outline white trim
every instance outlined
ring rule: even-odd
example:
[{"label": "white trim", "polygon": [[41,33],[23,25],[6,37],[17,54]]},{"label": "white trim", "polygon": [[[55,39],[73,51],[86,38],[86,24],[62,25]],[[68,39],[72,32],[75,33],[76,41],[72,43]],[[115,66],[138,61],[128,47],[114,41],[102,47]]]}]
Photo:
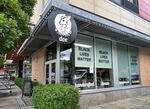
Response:
[{"label": "white trim", "polygon": [[56,83],[60,83],[60,76],[61,78],[60,71],[60,43],[57,42],[56,45],[56,79],[57,77]]},{"label": "white trim", "polygon": [[43,48],[47,48],[47,47],[55,42],[56,41],[49,41],[46,45],[45,44]]},{"label": "white trim", "polygon": [[140,85],[133,85],[135,86],[131,86],[117,87],[106,88],[96,89],[82,90],[80,90],[80,93],[81,95],[86,94],[92,94],[97,93],[108,92],[121,90],[125,90],[137,88],[141,88],[144,86]]},{"label": "white trim", "polygon": [[131,80],[132,82],[131,77],[131,63],[130,65],[131,61],[130,56],[129,46],[127,46],[128,54],[128,63],[129,69],[128,67],[129,77],[129,84],[132,85]]},{"label": "white trim", "polygon": [[46,61],[45,64],[45,73],[44,71],[45,75],[45,79],[46,77],[45,81],[47,79],[46,76],[46,66],[48,63],[49,67],[49,77],[50,81],[49,79],[49,84],[51,84],[51,72],[52,66],[51,68],[52,63],[55,63],[55,85],[57,82],[57,70],[56,65],[57,67],[57,60],[55,58],[54,60]]},{"label": "white trim", "polygon": [[94,62],[94,73],[95,71],[94,76],[95,87],[97,90],[97,78],[96,65],[96,44],[95,40],[96,38],[94,34],[93,44],[93,48],[94,56],[93,54],[94,58],[93,56],[94,60],[93,58]]},{"label": "white trim", "polygon": [[114,83],[114,87],[119,87],[119,83],[118,78],[119,78],[118,73],[118,67],[117,54],[117,49],[116,42],[112,41],[112,65],[113,69],[112,67],[113,72],[112,70],[113,74],[113,78],[114,80],[113,81]]},{"label": "white trim", "polygon": [[87,48],[91,48],[93,46],[89,45],[77,43],[74,43],[75,46],[83,47]]},{"label": "white trim", "polygon": [[28,41],[28,39],[26,39],[23,43],[19,49],[17,53],[18,56],[20,52]]}]

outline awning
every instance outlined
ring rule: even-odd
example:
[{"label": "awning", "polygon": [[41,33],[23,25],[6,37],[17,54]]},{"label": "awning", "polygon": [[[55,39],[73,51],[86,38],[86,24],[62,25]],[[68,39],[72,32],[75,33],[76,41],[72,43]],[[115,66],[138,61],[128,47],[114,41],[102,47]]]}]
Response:
[{"label": "awning", "polygon": [[49,32],[48,29],[47,21],[48,17],[51,13],[53,11],[58,9],[69,13],[75,18],[78,28],[78,30],[79,32],[84,30],[96,33],[105,35],[105,36],[110,38],[119,42],[125,42],[137,45],[142,47],[149,48],[150,46],[150,36],[140,32],[127,27],[109,20],[102,17],[88,12],[80,9],[76,7],[64,3],[58,0],[51,0],[48,5],[43,14],[41,17],[41,18],[33,30],[31,36],[23,45],[19,51],[18,54],[26,55],[30,55],[34,52],[48,43],[52,41],[52,37],[51,37]]}]

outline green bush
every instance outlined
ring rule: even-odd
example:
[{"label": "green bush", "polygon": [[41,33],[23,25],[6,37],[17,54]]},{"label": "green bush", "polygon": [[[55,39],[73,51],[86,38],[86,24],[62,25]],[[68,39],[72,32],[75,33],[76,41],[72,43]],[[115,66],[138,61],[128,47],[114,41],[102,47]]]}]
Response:
[{"label": "green bush", "polygon": [[[22,90],[24,85],[25,80],[30,80],[30,78],[15,78],[14,81],[17,86]],[[34,87],[38,85],[40,83],[36,82],[33,82],[32,80],[32,87]]]},{"label": "green bush", "polygon": [[15,78],[15,80],[14,81],[17,86],[22,90],[23,88],[24,83],[24,79],[22,78]]},{"label": "green bush", "polygon": [[35,108],[36,109],[79,109],[79,89],[74,87],[75,86],[72,86],[68,84],[53,84],[49,85],[39,85],[35,87],[34,86],[32,97],[32,101]]},{"label": "green bush", "polygon": [[38,85],[39,85],[39,83],[34,81],[32,81],[32,87],[34,87]]},{"label": "green bush", "polygon": [[14,76],[10,76],[10,80],[14,81],[15,79],[15,77]]}]

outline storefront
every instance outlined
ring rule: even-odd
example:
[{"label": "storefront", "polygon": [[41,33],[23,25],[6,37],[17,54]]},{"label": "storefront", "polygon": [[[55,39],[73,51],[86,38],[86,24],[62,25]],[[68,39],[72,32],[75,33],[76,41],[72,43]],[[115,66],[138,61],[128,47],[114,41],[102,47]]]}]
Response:
[{"label": "storefront", "polygon": [[[74,85],[82,89],[108,88],[111,87],[120,87],[125,86],[136,85],[140,84],[139,58],[139,56],[138,47],[134,46],[133,46],[119,42],[119,43],[111,40],[102,38],[102,35],[87,32],[83,33],[78,34],[78,35],[74,42],[70,44],[60,44],[60,53],[59,51],[60,57],[60,73],[56,74],[58,71],[56,63],[57,63],[57,46],[56,42],[54,42],[47,47],[46,50],[46,60],[45,64],[46,78],[46,83],[56,83],[56,81],[62,83],[69,83]],[[114,66],[114,63],[117,63],[117,66]],[[118,72],[113,72],[116,71]]]},{"label": "storefront", "polygon": [[[95,100],[96,96],[91,94],[92,93],[105,92],[124,89],[132,92],[130,89],[142,87],[141,83],[140,68],[140,55],[139,51],[141,47],[145,48],[150,46],[150,38],[149,36],[139,32],[116,23],[90,13],[67,4],[62,3],[59,1],[52,0],[48,7],[45,11],[36,27],[35,27],[31,36],[23,45],[18,54],[28,55],[32,55],[32,80],[35,80],[44,84],[67,83],[71,84],[81,89],[81,94],[85,94],[81,97],[81,101],[84,105],[90,101],[85,98],[90,96],[91,100]],[[52,18],[56,18],[55,17],[55,11],[63,14],[66,14],[65,19],[71,19],[72,27],[71,32],[65,30],[64,33],[59,33],[59,29],[55,29]],[[121,94],[117,96],[115,100],[121,99],[123,94],[123,93],[127,94],[129,92],[119,92]],[[100,100],[98,99],[97,101],[90,104],[93,105],[99,103],[103,98]],[[62,38],[63,34],[68,34],[70,34],[66,36]],[[73,34],[73,39],[68,36]],[[110,99],[106,97],[103,102],[108,100],[105,99]],[[74,27],[75,24],[77,26],[78,30]],[[131,97],[130,93],[126,97]],[[113,91],[110,95],[114,95]],[[55,32],[58,31],[57,35]],[[51,18],[48,16],[53,16]],[[74,20],[72,24],[72,19]],[[71,25],[69,23],[66,25]],[[61,37],[56,37],[60,35]],[[90,93],[91,95],[87,95]]]}]

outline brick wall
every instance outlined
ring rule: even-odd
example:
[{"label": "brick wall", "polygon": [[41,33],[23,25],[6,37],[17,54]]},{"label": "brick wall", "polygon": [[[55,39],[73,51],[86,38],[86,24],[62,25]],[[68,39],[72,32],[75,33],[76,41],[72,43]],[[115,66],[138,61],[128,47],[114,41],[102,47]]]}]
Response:
[{"label": "brick wall", "polygon": [[40,83],[45,84],[45,49],[43,49],[45,48],[41,49],[36,52],[32,54],[32,80],[35,81],[35,80],[39,82]]},{"label": "brick wall", "polygon": [[150,50],[141,48],[140,51],[140,66],[141,80],[143,86],[150,86]]}]

